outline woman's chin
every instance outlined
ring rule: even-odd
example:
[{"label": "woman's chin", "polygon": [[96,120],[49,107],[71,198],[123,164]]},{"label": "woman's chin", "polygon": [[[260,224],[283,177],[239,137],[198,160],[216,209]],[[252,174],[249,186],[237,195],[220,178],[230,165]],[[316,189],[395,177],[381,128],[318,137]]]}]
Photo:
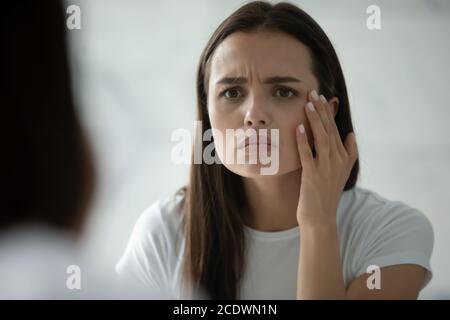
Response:
[{"label": "woman's chin", "polygon": [[290,168],[282,168],[284,167],[276,168],[272,167],[269,165],[264,165],[260,163],[255,164],[244,164],[224,165],[227,169],[240,176],[248,178],[268,178],[283,175],[292,171],[298,170],[299,166],[298,165],[294,167]]}]

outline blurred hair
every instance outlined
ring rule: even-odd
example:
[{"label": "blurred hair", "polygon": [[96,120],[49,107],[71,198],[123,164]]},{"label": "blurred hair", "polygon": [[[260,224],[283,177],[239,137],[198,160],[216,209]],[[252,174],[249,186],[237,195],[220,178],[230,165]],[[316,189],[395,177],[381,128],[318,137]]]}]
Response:
[{"label": "blurred hair", "polygon": [[88,148],[75,109],[72,93],[66,43],[64,10],[61,1],[17,0],[3,3],[0,15],[2,52],[1,65],[2,85],[0,126],[1,130],[1,173],[2,195],[0,225],[0,230],[26,223],[38,222],[73,231],[79,231],[82,225],[85,210],[93,189],[93,168]]}]

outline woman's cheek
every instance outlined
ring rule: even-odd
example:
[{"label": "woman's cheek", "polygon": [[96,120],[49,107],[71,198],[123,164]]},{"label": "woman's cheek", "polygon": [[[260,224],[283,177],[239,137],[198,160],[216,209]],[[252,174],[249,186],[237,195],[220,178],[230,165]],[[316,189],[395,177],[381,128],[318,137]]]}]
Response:
[{"label": "woman's cheek", "polygon": [[227,115],[234,112],[235,111],[240,108],[241,102],[229,102],[222,98],[219,98],[215,100],[212,100],[211,106],[214,110],[217,113],[223,115]]},{"label": "woman's cheek", "polygon": [[280,145],[283,155],[287,158],[291,159],[296,158],[298,153],[297,146],[296,131],[300,123],[305,123],[304,118],[298,110],[297,106],[297,111],[289,115],[289,117],[285,119],[284,123],[289,124],[280,130],[284,131],[283,135],[280,138]]}]

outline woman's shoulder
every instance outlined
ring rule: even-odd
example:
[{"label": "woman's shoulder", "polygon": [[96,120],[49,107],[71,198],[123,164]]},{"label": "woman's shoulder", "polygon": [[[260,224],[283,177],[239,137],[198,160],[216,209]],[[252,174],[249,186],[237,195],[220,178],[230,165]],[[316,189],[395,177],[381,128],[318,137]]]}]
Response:
[{"label": "woman's shoulder", "polygon": [[339,204],[338,215],[338,223],[349,232],[357,232],[367,238],[370,234],[387,236],[389,234],[395,237],[401,234],[408,234],[412,237],[422,240],[432,244],[434,238],[433,229],[430,221],[426,215],[420,210],[399,200],[394,200],[382,195],[379,193],[356,185],[354,188],[344,192]]},{"label": "woman's shoulder", "polygon": [[184,197],[180,194],[176,194],[154,202],[142,212],[136,222],[123,254],[116,266],[116,272],[131,281],[144,284],[154,288],[165,288],[168,284],[172,284],[172,275],[179,266],[179,262],[178,258],[182,252],[183,237],[182,224],[182,209]]},{"label": "woman's shoulder", "polygon": [[339,210],[347,212],[351,212],[358,218],[378,218],[398,216],[399,217],[414,217],[428,220],[425,214],[418,209],[399,200],[393,200],[375,191],[358,186],[357,186],[343,193],[341,200],[339,204]]},{"label": "woman's shoulder", "polygon": [[184,195],[179,192],[156,201],[150,205],[142,212],[137,221],[135,228],[143,230],[152,233],[154,232],[174,235],[179,232],[182,224],[183,216]]},{"label": "woman's shoulder", "polygon": [[375,265],[381,267],[400,264],[417,264],[428,270],[423,286],[431,280],[432,276],[430,261],[434,244],[434,235],[432,226],[426,215],[421,211],[401,201],[387,198],[374,191],[359,187],[354,187],[353,189],[346,191],[342,197],[338,213],[338,223],[340,227],[343,243],[344,256],[347,255],[348,263],[351,269],[347,279],[356,277],[366,273],[368,266]]},{"label": "woman's shoulder", "polygon": [[135,223],[126,247],[125,253],[121,259],[126,261],[129,257],[132,261],[136,257],[151,257],[152,255],[168,257],[177,253],[179,241],[183,241],[182,218],[183,218],[182,207],[184,197],[179,194],[175,194],[154,202],[143,211]]}]

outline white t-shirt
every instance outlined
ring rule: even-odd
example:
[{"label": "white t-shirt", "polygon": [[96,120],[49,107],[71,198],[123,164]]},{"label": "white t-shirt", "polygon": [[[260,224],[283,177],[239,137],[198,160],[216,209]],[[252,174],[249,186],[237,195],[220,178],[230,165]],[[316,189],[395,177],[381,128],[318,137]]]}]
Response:
[{"label": "white t-shirt", "polygon": [[[367,266],[376,265],[381,268],[387,266],[401,264],[416,264],[425,268],[427,272],[422,288],[426,286],[433,276],[430,261],[434,240],[433,229],[427,217],[419,211],[399,201],[389,200],[372,191],[357,186],[342,193],[337,212],[337,223],[344,281],[346,286],[354,279],[367,272]],[[123,256],[115,267],[120,276],[135,278],[153,288],[168,285],[178,292],[178,297],[182,297],[179,290],[181,278],[184,240],[181,224],[180,203],[182,199],[179,195],[155,203],[142,213],[135,226]],[[246,242],[248,247],[247,256],[247,266],[241,284],[241,299],[296,299],[297,274],[299,251],[299,227],[277,232],[264,232],[245,227]]]}]

